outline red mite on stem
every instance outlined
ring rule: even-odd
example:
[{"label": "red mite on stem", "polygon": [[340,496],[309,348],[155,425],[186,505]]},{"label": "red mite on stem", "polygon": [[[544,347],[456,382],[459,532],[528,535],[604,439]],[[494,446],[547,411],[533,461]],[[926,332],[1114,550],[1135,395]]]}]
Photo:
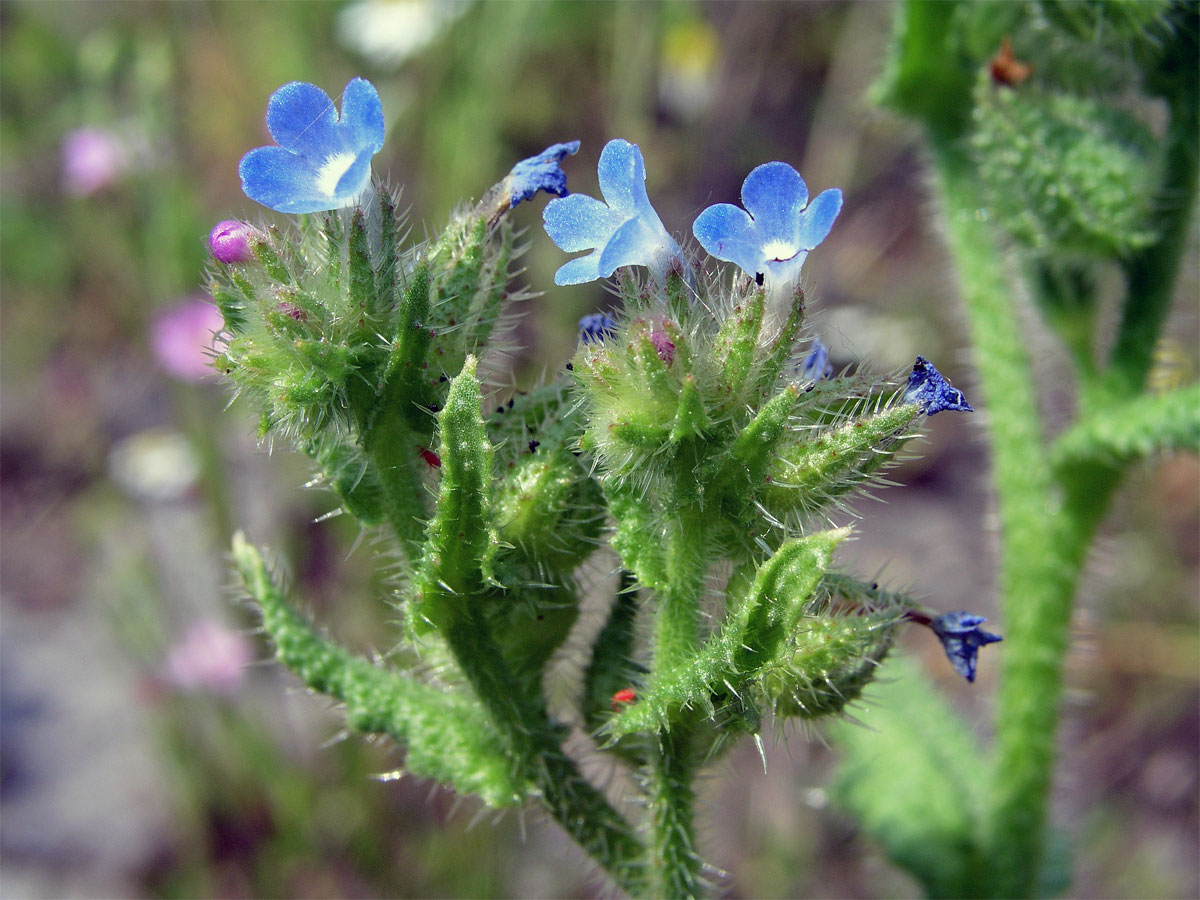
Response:
[{"label": "red mite on stem", "polygon": [[624,688],[614,693],[612,699],[612,708],[614,712],[618,712],[620,706],[633,703],[636,699],[636,694],[633,688]]},{"label": "red mite on stem", "polygon": [[441,461],[439,456],[434,452],[426,448],[420,448],[419,453],[423,460],[432,468],[441,468]]}]

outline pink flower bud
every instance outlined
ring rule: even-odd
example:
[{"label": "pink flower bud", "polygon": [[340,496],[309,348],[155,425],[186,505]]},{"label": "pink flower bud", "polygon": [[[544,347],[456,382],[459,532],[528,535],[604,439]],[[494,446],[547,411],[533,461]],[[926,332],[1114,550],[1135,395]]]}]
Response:
[{"label": "pink flower bud", "polygon": [[218,261],[225,264],[236,264],[248,262],[254,258],[252,243],[257,234],[256,230],[244,222],[235,220],[225,220],[217,224],[210,233],[209,244],[213,257]]}]

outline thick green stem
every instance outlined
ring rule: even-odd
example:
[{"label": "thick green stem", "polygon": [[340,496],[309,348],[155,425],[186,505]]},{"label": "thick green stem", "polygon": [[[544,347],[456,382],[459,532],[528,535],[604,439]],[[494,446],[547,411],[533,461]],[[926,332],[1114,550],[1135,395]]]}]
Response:
[{"label": "thick green stem", "polygon": [[1152,354],[1170,306],[1177,273],[1187,240],[1191,213],[1195,203],[1200,172],[1200,75],[1197,68],[1197,14],[1195,4],[1180,4],[1178,21],[1161,70],[1159,86],[1164,94],[1171,116],[1165,143],[1165,157],[1162,177],[1155,204],[1155,224],[1160,230],[1160,240],[1134,255],[1127,265],[1128,291],[1120,329],[1113,351],[1106,384],[1111,395],[1125,399],[1143,389]]},{"label": "thick green stem", "polygon": [[[1001,588],[1005,626],[1004,664],[997,716],[997,745],[987,848],[989,873],[978,889],[994,896],[1027,896],[1035,891],[1040,869],[1067,634],[1076,586],[1091,541],[1123,469],[1118,460],[1089,461],[1055,472],[1042,436],[1030,363],[1007,280],[976,192],[971,161],[963,150],[963,119],[923,104],[921,98],[967,97],[965,89],[951,78],[960,68],[942,52],[926,54],[915,44],[894,62],[892,102],[926,122],[947,215],[949,244],[959,268],[976,355],[982,398],[992,425],[993,466],[1002,533]],[[1135,395],[1143,387],[1153,348],[1166,316],[1196,194],[1198,124],[1195,7],[1181,4],[1170,47],[1165,48],[1156,86],[1171,110],[1163,178],[1156,199],[1156,223],[1162,238],[1128,261],[1129,295],[1107,373],[1101,379],[1084,378],[1080,405],[1094,412]],[[906,8],[904,41],[945,34],[925,19],[953,15],[952,5],[912,2]],[[944,69],[946,92],[929,89],[937,81],[920,67]]]},{"label": "thick green stem", "polygon": [[1062,669],[1078,567],[1064,564],[1064,543],[1076,546],[1082,537],[1062,512],[1042,436],[1033,373],[1018,315],[991,230],[979,212],[968,160],[951,146],[936,146],[941,190],[948,224],[948,239],[958,267],[975,349],[982,399],[991,427],[994,475],[1002,534],[1000,583],[1006,637],[997,721],[997,752],[989,845],[990,873],[981,891],[998,896],[1027,896],[1032,893],[1041,861],[1047,797],[1051,781]]}]

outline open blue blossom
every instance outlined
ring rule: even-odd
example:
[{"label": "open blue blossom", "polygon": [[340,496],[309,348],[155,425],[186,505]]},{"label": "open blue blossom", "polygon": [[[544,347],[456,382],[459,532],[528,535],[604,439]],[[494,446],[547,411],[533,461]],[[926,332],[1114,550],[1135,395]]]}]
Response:
[{"label": "open blue blossom", "polygon": [[940,640],[947,655],[955,670],[969,682],[973,682],[975,678],[978,649],[988,644],[1001,641],[1003,637],[982,630],[979,626],[986,622],[986,618],[963,611],[944,614],[934,618],[930,626]]},{"label": "open blue blossom", "polygon": [[523,201],[531,199],[540,189],[558,197],[567,197],[566,176],[559,164],[566,155],[575,155],[581,144],[577,141],[552,145],[540,154],[518,162],[502,182],[509,195],[509,205],[514,207]]},{"label": "open blue blossom", "polygon": [[616,324],[609,316],[603,313],[594,313],[584,316],[579,320],[580,336],[584,343],[600,342],[616,334]]},{"label": "open blue blossom", "polygon": [[825,190],[810,202],[808,188],[797,171],[785,162],[770,162],[757,167],[745,178],[741,193],[744,209],[725,203],[709,206],[693,222],[693,234],[711,256],[736,264],[752,277],[762,275],[775,284],[793,284],[798,280],[808,252],[822,242],[829,232],[842,206],[842,192],[837,189]]},{"label": "open blue blossom", "polygon": [[369,184],[371,158],[383,147],[384,123],[381,101],[372,83],[357,77],[348,83],[343,93],[340,118],[331,98],[316,85],[294,81],[279,88],[269,99],[266,120],[268,129],[279,146],[260,147],[244,155],[238,168],[246,196],[281,213],[306,213],[336,209],[353,204]]},{"label": "open blue blossom", "polygon": [[904,402],[917,404],[927,416],[931,416],[945,410],[958,411],[974,411],[960,390],[953,387],[935,367],[922,357],[917,356],[905,390]]},{"label": "open blue blossom", "polygon": [[598,167],[599,186],[605,202],[579,193],[551,201],[544,209],[545,230],[558,247],[568,252],[592,249],[593,253],[571,260],[557,270],[554,281],[559,285],[578,284],[610,276],[620,266],[645,265],[659,282],[664,281],[672,258],[681,256],[680,248],[667,232],[646,194],[644,161],[639,147],[621,139],[609,141],[602,151]]}]

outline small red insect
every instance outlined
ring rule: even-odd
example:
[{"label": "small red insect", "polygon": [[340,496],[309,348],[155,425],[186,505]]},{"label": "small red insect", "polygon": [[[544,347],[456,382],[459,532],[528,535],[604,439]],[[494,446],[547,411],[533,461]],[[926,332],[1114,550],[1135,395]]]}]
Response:
[{"label": "small red insect", "polygon": [[419,451],[421,458],[432,468],[441,468],[441,459],[436,453],[426,448],[421,448]]},{"label": "small red insect", "polygon": [[620,706],[635,702],[637,696],[633,688],[624,688],[615,692],[612,697],[612,708],[614,712],[618,712]]}]

